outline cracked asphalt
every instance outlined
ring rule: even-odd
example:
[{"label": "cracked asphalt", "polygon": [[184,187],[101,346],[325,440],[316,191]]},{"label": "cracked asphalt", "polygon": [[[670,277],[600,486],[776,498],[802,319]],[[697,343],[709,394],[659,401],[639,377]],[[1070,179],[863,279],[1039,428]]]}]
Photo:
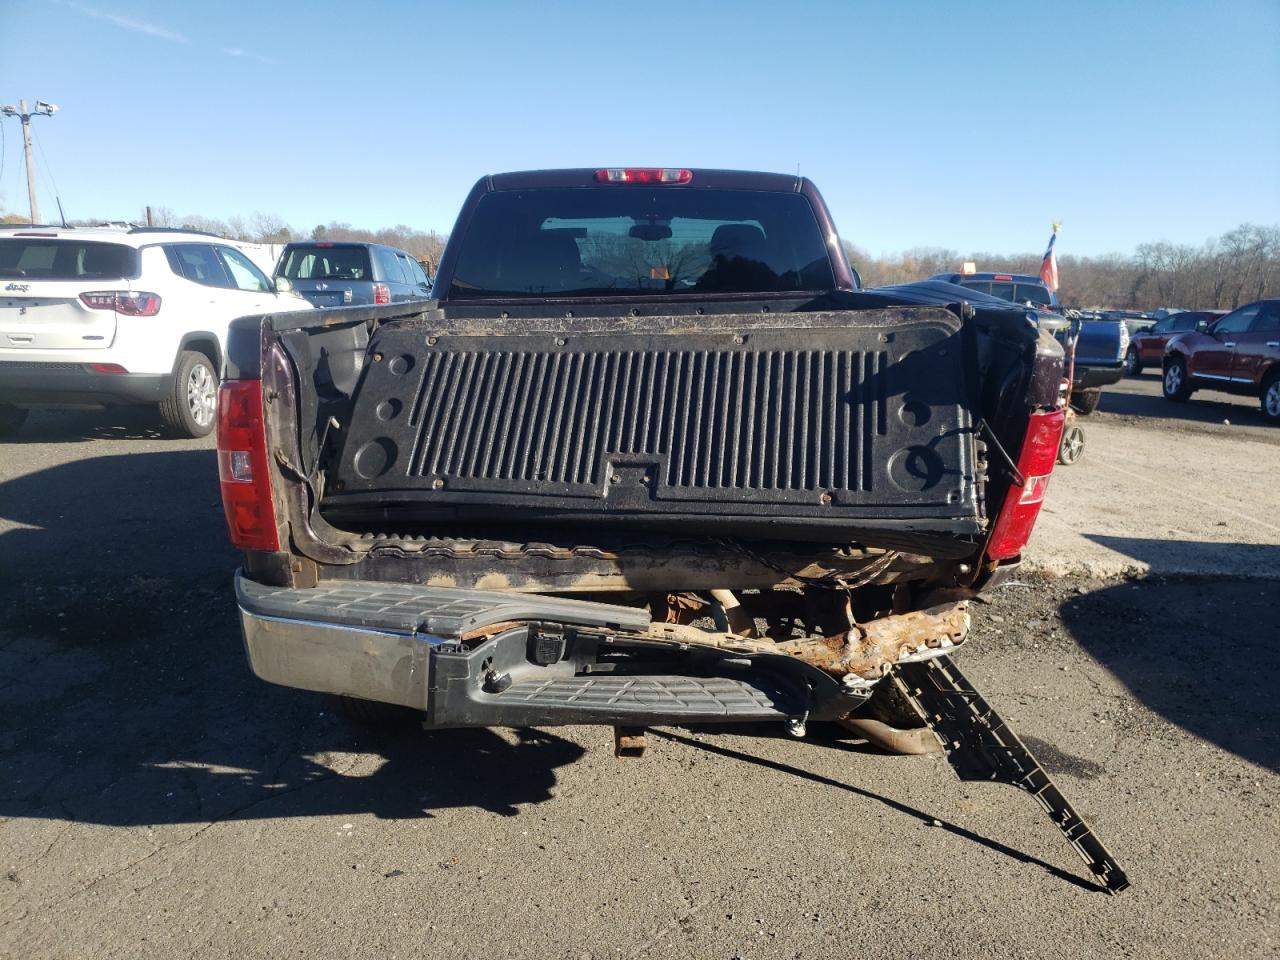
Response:
[{"label": "cracked asphalt", "polygon": [[[1030,797],[1002,784],[959,781],[942,759],[889,757],[826,729],[794,742],[775,729],[656,729],[643,761],[615,761],[607,729],[361,732],[331,715],[323,698],[257,682],[244,665],[229,582],[236,555],[224,544],[211,443],[161,440],[140,413],[111,428],[90,413],[39,413],[16,441],[0,443],[0,703],[0,956],[18,958],[282,957],[287,956],[663,958],[998,957],[1262,957],[1276,955],[1280,885],[1280,709],[1274,696],[1277,582],[1249,577],[1030,578],[1003,587],[975,611],[975,635],[956,661],[1023,737],[1128,871],[1134,887],[1116,898],[1103,895]],[[1111,497],[1092,462],[1106,462],[1116,423],[1054,492]],[[1165,430],[1135,417],[1132,431]]]}]

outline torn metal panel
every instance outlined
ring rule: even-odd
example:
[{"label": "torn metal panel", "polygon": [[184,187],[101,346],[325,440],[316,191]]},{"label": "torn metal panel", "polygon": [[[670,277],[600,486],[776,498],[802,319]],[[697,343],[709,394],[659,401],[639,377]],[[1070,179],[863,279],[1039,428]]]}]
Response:
[{"label": "torn metal panel", "polygon": [[884,677],[895,664],[919,661],[940,655],[960,645],[967,635],[970,625],[968,602],[961,601],[918,611],[892,615],[856,625],[844,635],[784,642],[776,646],[776,651],[790,654],[835,676],[855,675],[868,681]]},{"label": "torn metal panel", "polygon": [[713,649],[727,654],[789,656],[839,679],[849,676],[870,682],[879,681],[897,664],[915,662],[943,655],[964,643],[970,624],[968,602],[961,601],[912,612],[892,615],[858,625],[846,633],[832,637],[815,637],[778,643],[727,633],[712,632],[675,623],[653,623],[642,636],[616,636],[618,643],[637,641],[672,646],[684,649],[699,647]]}]

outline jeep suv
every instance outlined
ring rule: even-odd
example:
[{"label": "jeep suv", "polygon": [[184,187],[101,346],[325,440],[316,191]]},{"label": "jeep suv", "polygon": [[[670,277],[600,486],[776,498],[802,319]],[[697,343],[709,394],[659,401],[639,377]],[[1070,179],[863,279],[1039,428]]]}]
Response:
[{"label": "jeep suv", "polygon": [[0,231],[0,435],[17,431],[33,406],[76,406],[155,405],[168,430],[183,437],[201,437],[213,430],[216,395],[230,321],[242,315],[312,309],[300,296],[278,293],[270,280],[234,242],[206,234],[157,228],[85,228],[26,227]]}]

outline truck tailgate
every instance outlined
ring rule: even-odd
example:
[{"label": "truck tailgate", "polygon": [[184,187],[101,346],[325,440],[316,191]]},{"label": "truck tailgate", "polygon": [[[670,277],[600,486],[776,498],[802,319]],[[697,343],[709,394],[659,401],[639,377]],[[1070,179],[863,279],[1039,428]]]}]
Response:
[{"label": "truck tailgate", "polygon": [[973,534],[981,528],[970,394],[959,319],[944,308],[921,307],[878,311],[596,319],[454,323],[450,329],[432,330],[419,323],[391,324],[376,332],[336,457],[332,459],[322,509],[337,522],[359,516],[493,517],[509,510],[528,520],[581,518],[662,525],[729,523],[828,536],[835,525]]}]

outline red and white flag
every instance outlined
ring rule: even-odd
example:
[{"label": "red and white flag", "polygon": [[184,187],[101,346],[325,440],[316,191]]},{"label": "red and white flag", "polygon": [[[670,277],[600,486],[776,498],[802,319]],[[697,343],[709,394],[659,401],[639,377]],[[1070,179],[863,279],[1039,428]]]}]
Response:
[{"label": "red and white flag", "polygon": [[1043,258],[1039,273],[1040,278],[1050,292],[1057,292],[1059,285],[1059,278],[1055,247],[1056,237],[1060,228],[1061,224],[1055,221],[1049,243]]}]

